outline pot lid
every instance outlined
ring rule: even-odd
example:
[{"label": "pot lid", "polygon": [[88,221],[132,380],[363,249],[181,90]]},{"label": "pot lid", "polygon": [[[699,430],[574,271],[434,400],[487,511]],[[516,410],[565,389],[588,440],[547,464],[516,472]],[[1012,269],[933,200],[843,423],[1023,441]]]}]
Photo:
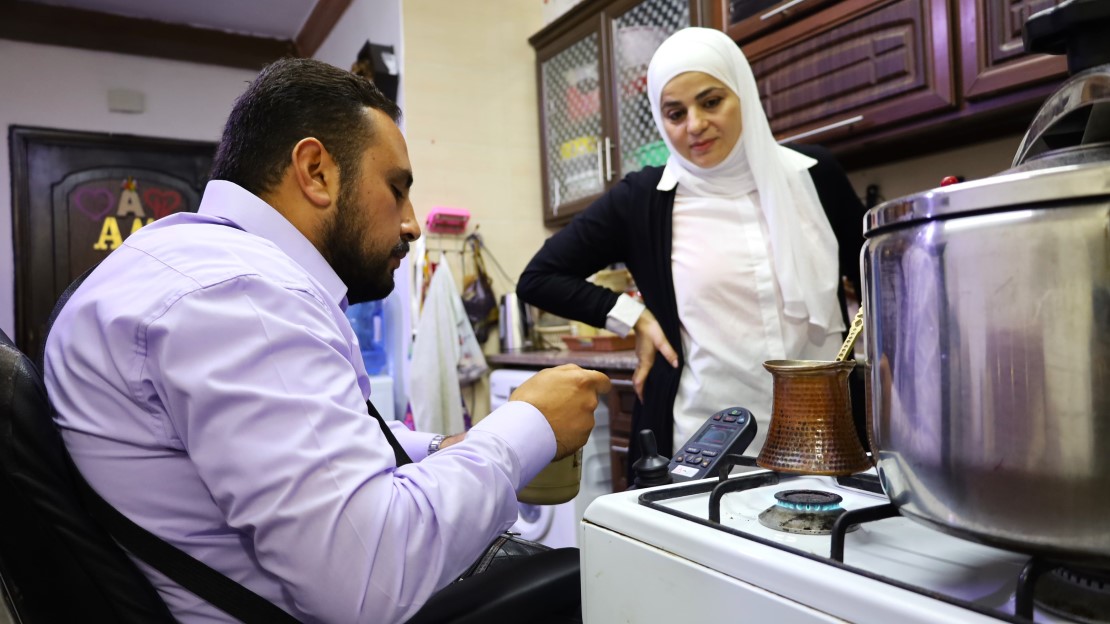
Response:
[{"label": "pot lid", "polygon": [[984,212],[1025,209],[1033,207],[1074,206],[1077,202],[1110,197],[1110,162],[1098,162],[1002,174],[983,179],[938,188],[886,202],[871,209],[865,217],[864,234],[869,235],[880,229],[937,219]]}]

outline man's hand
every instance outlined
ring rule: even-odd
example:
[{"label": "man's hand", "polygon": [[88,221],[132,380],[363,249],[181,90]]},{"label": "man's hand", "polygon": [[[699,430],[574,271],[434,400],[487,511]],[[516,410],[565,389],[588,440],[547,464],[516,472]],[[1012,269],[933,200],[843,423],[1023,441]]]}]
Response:
[{"label": "man's hand", "polygon": [[598,404],[598,394],[609,391],[610,382],[607,376],[597,371],[583,369],[573,364],[567,364],[543,370],[527,380],[511,394],[510,401],[524,401],[536,407],[547,419],[554,433],[557,447],[554,460],[562,459],[575,452],[585,444],[594,425],[594,411]]},{"label": "man's hand", "polygon": [[678,368],[678,356],[666,338],[661,326],[649,310],[644,309],[635,325],[637,365],[632,377],[634,389],[639,400],[643,403],[643,385],[653,365],[657,350],[674,368]]}]

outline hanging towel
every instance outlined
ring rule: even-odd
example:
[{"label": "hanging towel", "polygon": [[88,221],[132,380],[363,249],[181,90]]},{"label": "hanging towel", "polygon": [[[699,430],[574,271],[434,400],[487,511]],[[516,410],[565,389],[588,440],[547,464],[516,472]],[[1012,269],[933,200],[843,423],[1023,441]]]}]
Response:
[{"label": "hanging towel", "polygon": [[443,257],[433,274],[417,327],[411,362],[411,401],[414,423],[417,430],[450,434],[464,431],[466,426],[460,384],[471,384],[489,369],[475,336],[450,270],[447,260]]}]

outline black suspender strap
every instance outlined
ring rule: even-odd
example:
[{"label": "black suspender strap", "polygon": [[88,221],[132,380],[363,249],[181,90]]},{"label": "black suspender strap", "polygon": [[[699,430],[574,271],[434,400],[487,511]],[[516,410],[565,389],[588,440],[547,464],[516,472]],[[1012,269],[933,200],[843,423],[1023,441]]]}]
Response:
[{"label": "black suspender strap", "polygon": [[[96,520],[125,550],[183,587],[227,614],[246,624],[298,624],[297,620],[281,608],[146,530],[132,521],[102,498],[84,479],[67,452],[65,456],[79,494],[86,508]],[[93,270],[95,264],[67,287],[50,315],[46,330],[48,334],[61,309],[78,287]],[[40,368],[43,359],[40,352]]]},{"label": "black suspender strap", "polygon": [[387,440],[394,452],[397,466],[399,467],[405,464],[413,463],[406,451],[402,448],[383,418],[368,399],[367,404],[368,414],[374,418],[378,423]]},{"label": "black suspender strap", "polygon": [[244,624],[286,623],[295,624],[299,621],[271,602],[151,533],[132,521],[98,495],[72,465],[78,490],[86,507],[117,542],[132,555],[144,562],[183,587]]}]

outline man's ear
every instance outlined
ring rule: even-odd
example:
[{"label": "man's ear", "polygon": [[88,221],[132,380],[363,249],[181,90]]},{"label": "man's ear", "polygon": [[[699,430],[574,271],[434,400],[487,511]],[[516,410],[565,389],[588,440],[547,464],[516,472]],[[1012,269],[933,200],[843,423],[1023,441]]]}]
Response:
[{"label": "man's ear", "polygon": [[293,148],[291,157],[293,178],[304,197],[313,205],[320,208],[328,208],[338,195],[339,190],[338,167],[328,152],[319,140],[312,137],[301,139]]}]

